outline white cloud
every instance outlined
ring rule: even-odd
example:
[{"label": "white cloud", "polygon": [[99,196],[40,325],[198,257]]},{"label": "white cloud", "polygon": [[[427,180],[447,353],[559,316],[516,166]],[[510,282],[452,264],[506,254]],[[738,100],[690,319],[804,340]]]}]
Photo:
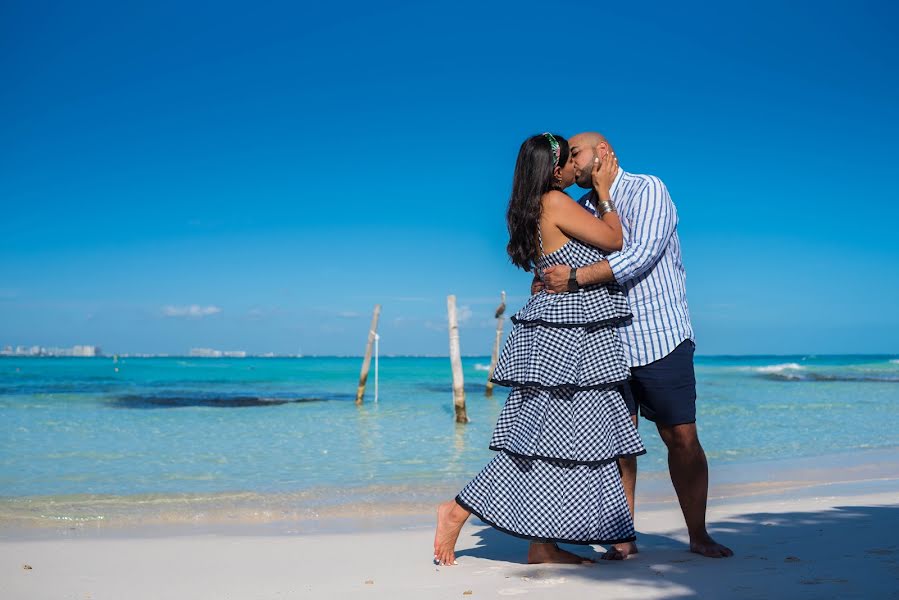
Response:
[{"label": "white cloud", "polygon": [[163,307],[162,312],[164,317],[181,318],[200,318],[217,314],[223,311],[221,308],[213,305],[207,306],[202,306],[194,304],[187,306],[174,306],[170,305]]},{"label": "white cloud", "polygon": [[[483,324],[475,322],[472,318],[474,313],[468,305],[462,305],[457,307],[456,318],[457,316],[457,325],[461,328],[468,328],[473,326],[476,328],[481,328]],[[428,319],[424,321],[424,327],[428,329],[439,331],[448,331],[448,314],[441,319]],[[407,320],[411,322],[415,320],[411,318]]]},{"label": "white cloud", "polygon": [[473,314],[471,308],[467,305],[463,305],[458,308],[457,313],[457,321],[460,326],[467,323],[471,318]]}]

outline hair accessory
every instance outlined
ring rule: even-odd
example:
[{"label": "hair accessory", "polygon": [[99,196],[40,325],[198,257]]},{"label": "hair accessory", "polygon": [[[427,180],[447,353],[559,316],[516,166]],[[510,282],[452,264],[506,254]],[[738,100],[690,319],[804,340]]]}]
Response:
[{"label": "hair accessory", "polygon": [[546,137],[550,144],[553,157],[553,166],[558,168],[560,159],[560,146],[557,140],[552,134],[548,132],[544,132],[542,135]]}]

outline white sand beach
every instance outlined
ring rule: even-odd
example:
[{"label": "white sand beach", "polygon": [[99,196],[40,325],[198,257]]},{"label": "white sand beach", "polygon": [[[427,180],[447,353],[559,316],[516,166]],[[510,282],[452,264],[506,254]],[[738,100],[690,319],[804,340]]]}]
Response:
[{"label": "white sand beach", "polygon": [[[733,559],[709,559],[688,553],[682,519],[675,504],[640,511],[637,521],[641,554],[622,562],[601,562],[588,566],[522,565],[526,544],[474,521],[466,526],[458,542],[458,566],[440,568],[431,563],[432,527],[418,519],[415,524],[390,530],[318,534],[244,530],[198,534],[191,530],[158,532],[139,530],[49,539],[4,536],[0,543],[0,597],[15,599],[179,599],[388,598],[392,599],[529,597],[538,598],[899,598],[899,486],[894,478],[825,486],[735,503],[715,500],[709,511],[710,531],[737,551]],[[570,547],[597,557],[598,547]]]}]

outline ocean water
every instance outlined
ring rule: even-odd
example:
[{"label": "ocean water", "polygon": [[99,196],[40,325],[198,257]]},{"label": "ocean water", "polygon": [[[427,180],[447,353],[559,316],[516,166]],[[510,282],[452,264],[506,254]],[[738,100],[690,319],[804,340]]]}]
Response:
[{"label": "ocean water", "polygon": [[[94,503],[105,497],[164,498],[245,494],[319,498],[319,506],[392,490],[395,498],[414,498],[430,490],[452,489],[466,482],[493,456],[486,446],[507,391],[499,387],[492,398],[484,397],[487,357],[463,359],[470,423],[461,427],[453,421],[450,366],[447,358],[381,358],[379,372],[379,401],[374,403],[374,372],[370,377],[364,405],[353,404],[361,358],[315,358],[281,359],[126,358],[114,363],[111,358],[1,358],[0,368],[0,504],[31,505],[41,498],[45,504],[59,498],[87,498]],[[701,439],[713,466],[899,447],[899,359],[894,356],[738,356],[697,358],[698,418]],[[663,447],[649,422],[640,423],[649,454],[639,460],[642,474],[663,473],[667,466]]]}]

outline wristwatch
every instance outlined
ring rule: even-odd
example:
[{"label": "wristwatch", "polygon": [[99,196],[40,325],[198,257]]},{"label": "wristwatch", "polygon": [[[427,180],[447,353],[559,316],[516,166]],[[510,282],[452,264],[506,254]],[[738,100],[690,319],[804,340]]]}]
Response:
[{"label": "wristwatch", "polygon": [[571,268],[568,281],[568,292],[576,292],[579,288],[579,286],[576,277],[577,272],[577,268]]}]

